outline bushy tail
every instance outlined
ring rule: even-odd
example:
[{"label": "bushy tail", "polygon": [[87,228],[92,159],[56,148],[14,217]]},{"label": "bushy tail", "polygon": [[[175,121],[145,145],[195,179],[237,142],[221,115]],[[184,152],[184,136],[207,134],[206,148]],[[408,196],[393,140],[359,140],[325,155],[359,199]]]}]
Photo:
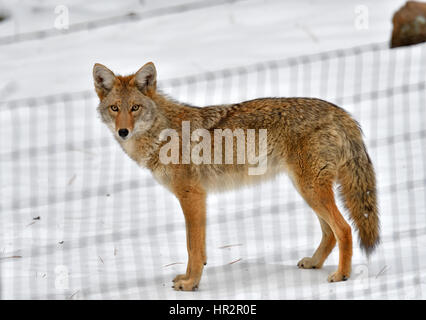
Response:
[{"label": "bushy tail", "polygon": [[361,142],[355,146],[357,150],[352,159],[348,161],[340,168],[339,173],[340,191],[346,207],[350,213],[351,219],[359,232],[360,244],[361,247],[367,255],[371,254],[380,241],[379,236],[380,229],[377,202],[376,184],[374,168],[368,155],[364,144]]}]

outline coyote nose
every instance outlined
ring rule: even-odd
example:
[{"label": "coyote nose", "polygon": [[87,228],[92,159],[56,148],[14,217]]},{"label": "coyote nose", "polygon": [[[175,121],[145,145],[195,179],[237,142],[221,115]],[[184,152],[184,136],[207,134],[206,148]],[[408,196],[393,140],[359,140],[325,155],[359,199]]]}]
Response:
[{"label": "coyote nose", "polygon": [[119,136],[123,138],[125,138],[129,133],[128,129],[119,129],[118,132]]}]

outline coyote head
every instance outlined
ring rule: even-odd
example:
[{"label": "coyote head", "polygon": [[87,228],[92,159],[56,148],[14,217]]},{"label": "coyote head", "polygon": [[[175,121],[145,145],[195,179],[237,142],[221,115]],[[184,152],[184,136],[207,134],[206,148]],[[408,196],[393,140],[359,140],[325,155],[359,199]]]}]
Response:
[{"label": "coyote head", "polygon": [[134,135],[139,133],[143,133],[150,129],[155,119],[156,111],[157,107],[151,98],[155,94],[156,88],[156,70],[153,62],[148,62],[134,74],[129,76],[117,76],[110,70],[102,64],[95,64],[93,68],[93,73],[95,89],[100,100],[98,108],[102,121],[112,130],[117,139],[122,140],[128,139]]}]

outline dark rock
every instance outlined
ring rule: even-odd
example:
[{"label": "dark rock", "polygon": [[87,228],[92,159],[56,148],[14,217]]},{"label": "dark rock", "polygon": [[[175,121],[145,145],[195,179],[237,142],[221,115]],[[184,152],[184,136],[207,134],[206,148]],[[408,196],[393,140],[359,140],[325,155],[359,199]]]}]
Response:
[{"label": "dark rock", "polygon": [[420,43],[426,41],[426,3],[412,1],[408,1],[405,5],[396,12],[393,17],[393,29],[391,43],[391,48],[410,45]]}]

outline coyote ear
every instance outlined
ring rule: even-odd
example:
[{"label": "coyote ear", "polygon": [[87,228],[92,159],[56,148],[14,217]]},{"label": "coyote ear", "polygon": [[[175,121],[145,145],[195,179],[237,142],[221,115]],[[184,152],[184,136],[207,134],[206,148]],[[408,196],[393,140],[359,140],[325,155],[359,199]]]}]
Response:
[{"label": "coyote ear", "polygon": [[97,93],[100,99],[103,99],[113,87],[115,79],[115,76],[113,72],[103,65],[98,63],[96,63],[93,68],[93,75],[95,87]]},{"label": "coyote ear", "polygon": [[156,69],[153,63],[152,62],[148,62],[136,72],[135,77],[135,81],[136,85],[141,92],[147,95],[150,95],[155,92],[156,88]]}]

